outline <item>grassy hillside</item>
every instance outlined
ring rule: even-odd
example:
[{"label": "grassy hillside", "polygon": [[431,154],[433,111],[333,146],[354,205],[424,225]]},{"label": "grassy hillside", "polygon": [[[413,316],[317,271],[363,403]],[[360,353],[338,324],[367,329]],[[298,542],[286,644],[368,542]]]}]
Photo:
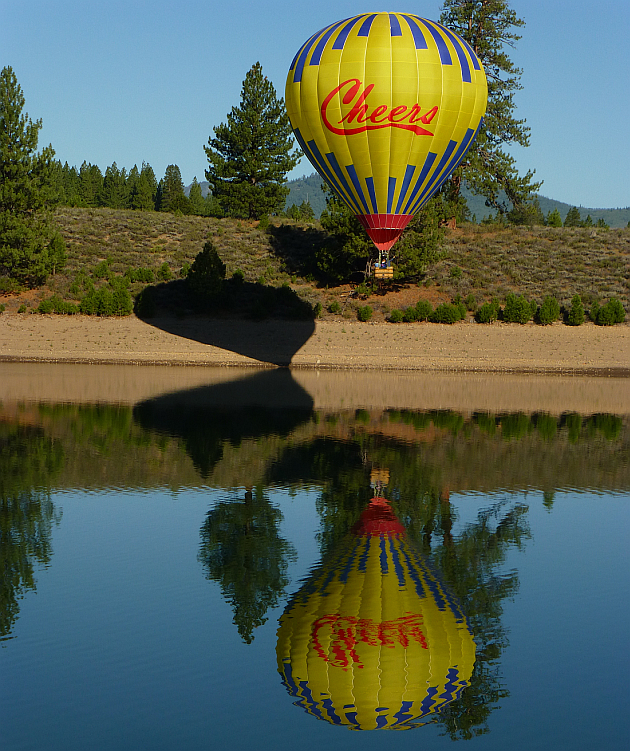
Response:
[{"label": "grassy hillside", "polygon": [[[56,212],[56,222],[68,246],[68,263],[64,273],[52,277],[44,289],[0,297],[10,313],[23,304],[36,308],[39,301],[54,293],[70,301],[79,299],[86,284],[106,285],[108,275],[120,276],[132,269],[143,269],[150,278],[132,283],[131,293],[135,295],[148,283],[159,284],[159,269],[165,265],[172,280],[168,285],[181,287],[181,268],[192,262],[208,237],[212,240],[227,267],[228,278],[239,268],[244,276],[243,296],[260,295],[264,302],[275,289],[311,305],[321,302],[324,317],[332,317],[327,305],[338,299],[346,317],[355,318],[357,305],[365,305],[365,298],[354,297],[351,285],[330,288],[318,283],[313,260],[314,250],[327,240],[319,224],[302,224],[289,220],[274,220],[266,230],[259,229],[258,222],[111,209],[84,209],[63,207]],[[389,284],[367,299],[379,321],[393,308],[413,304],[423,297],[435,304],[472,293],[479,303],[497,297],[502,301],[510,291],[541,301],[545,295],[554,294],[562,304],[568,304],[573,295],[579,293],[587,306],[595,300],[602,302],[613,296],[618,297],[630,313],[630,229],[538,228],[482,226],[468,224],[454,231],[447,231],[440,261],[430,268],[422,284]],[[238,302],[231,315],[247,315]]]}]

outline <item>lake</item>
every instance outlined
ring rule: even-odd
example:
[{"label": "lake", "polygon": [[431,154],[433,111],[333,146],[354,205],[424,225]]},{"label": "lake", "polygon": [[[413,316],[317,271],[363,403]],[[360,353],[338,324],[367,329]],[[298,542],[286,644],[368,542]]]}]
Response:
[{"label": "lake", "polygon": [[616,749],[626,747],[629,674],[630,390],[626,379],[533,376],[373,373],[0,363],[0,747],[9,751],[244,748],[443,749],[453,744],[482,749]]}]

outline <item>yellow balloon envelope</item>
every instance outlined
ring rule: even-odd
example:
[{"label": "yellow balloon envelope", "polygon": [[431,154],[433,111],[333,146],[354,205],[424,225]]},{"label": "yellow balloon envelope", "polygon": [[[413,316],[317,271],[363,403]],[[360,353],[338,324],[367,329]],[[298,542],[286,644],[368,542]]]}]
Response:
[{"label": "yellow balloon envelope", "polygon": [[415,213],[420,209],[460,163],[479,130],[487,104],[487,82],[481,63],[468,43],[440,24],[406,13],[370,13],[339,21],[316,33],[300,49],[292,62],[286,85],[286,106],[297,140],[316,170],[358,217],[376,246],[388,251]]},{"label": "yellow balloon envelope", "polygon": [[384,499],[374,498],[344,548],[322,566],[292,599],[280,620],[277,647],[278,666],[285,686],[307,712],[329,722],[359,730],[380,728],[409,729],[431,721],[431,715],[461,695],[470,680],[475,660],[475,643],[459,605],[422,558],[407,541],[404,530]]}]

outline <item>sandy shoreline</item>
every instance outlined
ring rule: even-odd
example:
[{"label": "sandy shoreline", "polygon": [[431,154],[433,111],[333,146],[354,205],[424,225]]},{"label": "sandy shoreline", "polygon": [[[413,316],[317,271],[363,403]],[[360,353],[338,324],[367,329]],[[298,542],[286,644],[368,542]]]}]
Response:
[{"label": "sandy shoreline", "polygon": [[168,318],[143,321],[133,316],[122,318],[94,318],[83,316],[9,315],[0,315],[0,362],[29,362],[198,365],[232,367],[265,367],[281,365],[297,368],[457,372],[494,372],[599,375],[626,377],[630,376],[630,326],[600,327],[590,324],[572,328],[561,324],[544,327],[533,325],[459,323],[452,326],[426,323],[406,324],[374,324],[351,321],[281,322],[218,321],[201,318]]}]

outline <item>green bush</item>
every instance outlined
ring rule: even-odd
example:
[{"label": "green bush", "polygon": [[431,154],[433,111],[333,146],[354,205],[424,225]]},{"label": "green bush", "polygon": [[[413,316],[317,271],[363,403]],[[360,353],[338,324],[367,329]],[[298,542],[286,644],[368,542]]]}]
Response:
[{"label": "green bush", "polygon": [[566,315],[566,324],[573,326],[578,326],[583,324],[585,319],[585,314],[583,305],[580,297],[577,293],[572,299],[570,309]]},{"label": "green bush", "polygon": [[595,302],[593,302],[589,311],[589,318],[596,324],[600,308],[599,304],[596,300]]},{"label": "green bush", "polygon": [[19,307],[17,312],[20,313],[24,313],[27,311],[27,307],[25,304],[21,304]]},{"label": "green bush", "polygon": [[335,314],[341,314],[342,310],[340,303],[336,300],[332,301],[334,302],[331,302],[328,308],[330,313]]},{"label": "green bush", "polygon": [[134,301],[134,313],[140,318],[151,318],[155,315],[157,306],[156,304],[155,287],[147,286],[139,292]]},{"label": "green bush", "polygon": [[180,278],[187,278],[187,277],[190,272],[191,267],[190,263],[186,262],[184,262],[180,270],[179,274]]},{"label": "green bush", "polygon": [[399,309],[395,309],[390,312],[389,321],[393,323],[399,323],[403,321],[403,311]]},{"label": "green bush", "polygon": [[418,312],[416,306],[410,306],[403,311],[403,321],[409,323],[418,321]]},{"label": "green bush", "polygon": [[428,321],[433,312],[433,308],[430,302],[422,299],[418,301],[415,307],[417,316],[416,320],[421,321]]},{"label": "green bush", "polygon": [[372,317],[373,313],[373,309],[368,305],[358,307],[357,312],[358,321],[365,322],[369,321]]},{"label": "green bush", "polygon": [[54,295],[40,302],[37,309],[37,313],[48,314],[64,314],[68,315],[77,314],[79,311],[79,307],[62,299],[58,295]]},{"label": "green bush", "polygon": [[477,323],[490,323],[497,320],[499,311],[498,303],[494,302],[485,302],[476,312],[474,318]]},{"label": "green bush", "polygon": [[436,323],[452,324],[462,319],[459,308],[455,305],[448,303],[442,303],[437,306],[430,317],[430,321]]},{"label": "green bush", "polygon": [[125,273],[125,277],[129,279],[129,281],[133,283],[138,282],[147,283],[151,283],[155,280],[154,271],[148,268],[140,267],[136,269],[129,268]]},{"label": "green bush", "polygon": [[107,260],[103,260],[97,264],[92,271],[93,276],[98,279],[103,279],[109,277],[110,271],[109,263]]},{"label": "green bush", "polygon": [[322,313],[322,306],[321,302],[317,302],[313,307],[313,317],[316,318],[320,318]]},{"label": "green bush", "polygon": [[207,303],[219,294],[222,288],[226,273],[226,266],[220,258],[216,249],[211,241],[207,241],[202,250],[196,257],[187,276],[189,287],[199,303]]},{"label": "green bush", "polygon": [[0,313],[2,313],[6,310],[6,306],[4,304],[0,304]]},{"label": "green bush", "polygon": [[532,310],[531,303],[527,301],[524,296],[517,296],[513,293],[509,293],[506,299],[506,303],[504,308],[502,317],[505,322],[524,324],[531,320],[532,316]]},{"label": "green bush", "polygon": [[475,313],[477,309],[477,302],[474,294],[471,293],[466,297],[464,302],[468,311]]},{"label": "green bush", "polygon": [[169,281],[172,279],[173,275],[168,263],[165,260],[159,268],[157,272],[157,279],[161,281]]},{"label": "green bush", "polygon": [[459,310],[460,320],[465,320],[466,318],[467,313],[467,309],[464,303],[460,299],[459,301],[454,303],[455,307]]},{"label": "green bush", "polygon": [[245,278],[244,273],[240,268],[234,269],[231,279],[235,284],[240,285],[244,282]]},{"label": "green bush", "polygon": [[123,278],[118,277],[110,280],[109,285],[98,289],[92,287],[79,303],[79,308],[80,312],[87,315],[108,316],[122,316],[131,314],[133,307],[131,296],[128,288]]},{"label": "green bush", "polygon": [[535,322],[541,325],[549,325],[558,320],[560,316],[560,307],[556,298],[552,296],[546,296],[544,299],[542,304],[537,310],[534,318]]},{"label": "green bush", "polygon": [[[615,298],[611,298],[606,304],[598,308],[594,320],[597,325],[608,326],[623,322],[625,319],[625,311],[620,301]],[[591,317],[593,317],[593,307],[591,310]]]}]

